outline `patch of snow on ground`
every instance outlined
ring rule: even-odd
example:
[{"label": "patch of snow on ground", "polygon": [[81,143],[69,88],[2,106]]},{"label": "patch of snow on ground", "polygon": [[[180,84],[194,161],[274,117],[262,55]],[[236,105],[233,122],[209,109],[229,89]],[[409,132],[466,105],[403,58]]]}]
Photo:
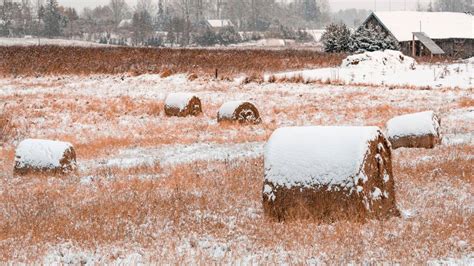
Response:
[{"label": "patch of snow on ground", "polygon": [[2,37],[0,40],[0,46],[37,46],[38,44],[43,45],[67,46],[82,47],[107,47],[112,45],[94,43],[96,42],[91,42],[76,40],[58,39],[54,39],[40,38],[40,41],[36,38],[12,38]]},{"label": "patch of snow on ground", "polygon": [[111,263],[114,265],[144,265],[147,261],[141,253],[141,251],[124,252],[117,249],[108,252],[108,256],[102,253],[94,250],[83,250],[74,246],[72,243],[65,243],[50,248],[45,256],[44,256],[42,261],[44,265],[93,265]]},{"label": "patch of snow on ground", "polygon": [[352,55],[343,60],[341,67],[346,68],[366,68],[389,69],[405,69],[405,70],[414,68],[416,62],[413,58],[406,56],[402,53],[398,51],[390,50],[383,51],[365,52],[366,53]]},{"label": "patch of snow on ground", "polygon": [[[251,143],[227,144],[203,143],[198,143],[187,145],[167,145],[156,148],[141,148],[120,150],[116,157],[110,158],[103,161],[101,165],[109,167],[113,167],[128,168],[142,166],[150,166],[158,163],[163,166],[189,163],[199,161],[216,161],[233,160],[243,158],[255,158],[263,154],[263,143],[259,142],[249,142]],[[81,163],[80,161],[81,168],[88,168],[97,163],[94,161],[88,161]]]},{"label": "patch of snow on ground", "polygon": [[[364,84],[394,86],[410,86],[440,88],[443,87],[458,87],[464,89],[469,89],[474,87],[474,66],[468,62],[463,62],[448,64],[437,64],[417,65],[415,69],[408,67],[410,61],[409,57],[405,57],[407,64],[403,63],[398,64],[390,63],[397,59],[387,60],[381,60],[378,55],[375,62],[370,61],[366,61],[359,63],[361,65],[350,65],[351,67],[322,68],[307,70],[278,73],[272,75],[268,74],[263,78],[268,82],[273,75],[276,79],[291,79],[297,77],[302,77],[305,82],[315,82],[320,81],[324,82],[328,81],[336,83],[342,82],[348,84]],[[386,61],[388,65],[382,65]],[[350,60],[350,56],[345,60]],[[365,54],[356,56],[361,57]]]},{"label": "patch of snow on ground", "polygon": [[467,265],[474,265],[474,253],[470,255],[465,257],[459,258],[449,258],[437,259],[429,260],[426,265],[435,266],[441,266],[439,265],[448,266]]}]

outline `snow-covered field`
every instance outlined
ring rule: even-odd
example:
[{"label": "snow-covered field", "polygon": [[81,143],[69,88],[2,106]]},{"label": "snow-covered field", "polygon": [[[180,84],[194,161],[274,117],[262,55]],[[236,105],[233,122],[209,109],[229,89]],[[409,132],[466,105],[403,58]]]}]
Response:
[{"label": "snow-covered field", "polygon": [[[339,68],[323,68],[288,72],[273,74],[267,74],[264,79],[268,81],[270,78],[283,79],[290,79],[301,78],[304,82],[335,83],[366,85],[378,85],[404,87],[409,87],[414,86],[418,87],[435,88],[451,87],[456,88],[474,88],[474,59],[461,60],[457,63],[449,64],[440,63],[434,64],[416,64],[412,58],[406,57],[401,61],[398,52],[374,52],[354,56],[343,62]],[[371,58],[367,61],[367,54]]]},{"label": "snow-covered field", "polygon": [[105,47],[109,45],[77,40],[57,39],[40,38],[40,39],[32,37],[28,38],[14,38],[0,37],[0,46],[24,46],[47,45],[64,46],[87,47]]},{"label": "snow-covered field", "polygon": [[[442,69],[437,66],[417,66],[417,73],[406,69],[396,78],[390,73],[360,78],[360,83],[383,80],[385,85],[376,86],[287,83],[252,83],[243,85],[238,81],[215,81],[203,77],[189,82],[184,74],[161,79],[158,75],[127,76],[76,76],[0,79],[0,108],[11,116],[10,129],[7,140],[0,148],[0,260],[8,262],[24,262],[77,264],[112,263],[130,264],[151,262],[187,264],[229,263],[242,264],[281,263],[302,264],[379,262],[406,263],[433,263],[474,264],[474,254],[472,229],[474,208],[473,185],[474,169],[474,89],[467,77],[473,73],[471,64],[448,65],[451,74],[436,82],[432,81],[433,69]],[[433,109],[441,115],[443,144],[432,150],[416,149],[400,149],[393,151],[395,181],[397,204],[403,216],[385,221],[370,221],[365,224],[342,222],[321,225],[298,222],[280,224],[267,221],[262,212],[263,160],[263,145],[275,129],[285,126],[321,125],[383,126],[394,116]],[[76,148],[78,169],[77,174],[63,177],[13,177],[12,172],[16,144],[26,138],[54,139],[72,143]],[[263,124],[243,126],[217,124],[216,117],[219,108],[224,102],[237,100],[252,101],[259,109]],[[204,112],[202,116],[185,118],[165,117],[163,110],[164,99],[170,92],[190,92],[201,97]],[[323,73],[325,78],[339,70],[339,79],[348,77],[357,69],[318,69],[302,73]],[[390,80],[397,84],[432,86],[432,90],[386,86]]]}]

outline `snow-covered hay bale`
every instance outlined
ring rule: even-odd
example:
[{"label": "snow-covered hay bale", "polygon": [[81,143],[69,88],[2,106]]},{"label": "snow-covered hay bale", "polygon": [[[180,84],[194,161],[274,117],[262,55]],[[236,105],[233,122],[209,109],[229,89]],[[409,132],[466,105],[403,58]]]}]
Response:
[{"label": "snow-covered hay bale", "polygon": [[390,50],[381,51],[367,52],[359,54],[352,55],[343,60],[341,67],[346,68],[360,68],[385,69],[408,69],[413,68],[416,64],[415,59],[409,57],[398,51]]},{"label": "snow-covered hay bale", "polygon": [[177,116],[181,117],[190,116],[196,116],[202,113],[202,109],[201,102],[199,98],[193,94],[189,93],[170,93],[165,100],[165,105],[164,107],[166,116]]},{"label": "snow-covered hay bale", "polygon": [[26,139],[19,144],[16,150],[15,159],[14,174],[23,175],[33,173],[42,173],[65,174],[73,171],[77,168],[76,161],[76,155],[72,144],[65,142],[47,140],[33,139]]},{"label": "snow-covered hay bale", "polygon": [[259,112],[255,105],[252,103],[244,101],[233,101],[224,103],[221,107],[218,112],[218,122],[223,122],[225,121],[232,122],[236,121],[240,123],[246,123],[257,124],[261,122],[261,120]]},{"label": "snow-covered hay bale", "polygon": [[294,127],[280,128],[273,133],[265,147],[264,160],[265,176],[263,190],[263,208],[266,216],[279,221],[284,221],[296,219],[307,219],[319,222],[332,222],[338,220],[363,221],[374,218],[380,219],[399,214],[395,202],[394,180],[392,170],[391,151],[389,143],[378,127]]},{"label": "snow-covered hay bale", "polygon": [[432,111],[427,111],[418,113],[404,115],[393,118],[387,122],[387,134],[393,149],[396,149],[401,147],[412,148],[433,148],[441,142],[440,126],[441,122],[438,116]]}]

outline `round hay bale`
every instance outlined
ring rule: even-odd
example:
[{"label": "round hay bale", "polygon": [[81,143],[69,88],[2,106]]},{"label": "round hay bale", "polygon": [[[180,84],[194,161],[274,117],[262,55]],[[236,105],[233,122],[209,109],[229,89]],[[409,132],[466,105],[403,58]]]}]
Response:
[{"label": "round hay bale", "polygon": [[396,206],[390,144],[378,127],[290,127],[278,129],[274,132],[265,146],[264,160],[265,174],[263,189],[263,205],[265,216],[277,221],[289,221],[297,219],[311,220],[318,222],[333,222],[339,220],[345,220],[362,222],[368,219],[380,219],[399,215]]},{"label": "round hay bale", "polygon": [[71,143],[65,142],[36,139],[27,139],[20,142],[15,153],[15,159],[14,174],[23,175],[34,173],[63,174],[66,174],[76,170],[77,166],[76,159],[76,154],[74,148]]},{"label": "round hay bale", "polygon": [[193,94],[189,93],[172,93],[166,96],[164,109],[167,116],[176,116],[180,117],[191,116],[196,116],[202,113],[202,109],[201,102],[199,98]]},{"label": "round hay bale", "polygon": [[425,148],[429,149],[434,148],[437,144],[441,143],[441,135],[440,131],[441,121],[437,115],[432,111],[428,111],[417,113],[404,115],[392,118],[387,123],[387,134],[393,149],[404,147],[409,148]]},{"label": "round hay bale", "polygon": [[261,122],[260,114],[258,110],[253,103],[248,102],[244,101],[232,101],[223,104],[219,110],[217,116],[218,122],[235,122],[244,123],[257,124]]}]

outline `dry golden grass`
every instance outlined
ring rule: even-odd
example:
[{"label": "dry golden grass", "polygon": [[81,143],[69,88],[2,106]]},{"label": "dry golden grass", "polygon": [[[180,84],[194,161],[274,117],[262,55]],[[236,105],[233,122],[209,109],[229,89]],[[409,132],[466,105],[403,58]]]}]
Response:
[{"label": "dry golden grass", "polygon": [[[237,247],[238,241],[234,241],[235,234],[246,237],[253,248],[262,249],[280,246],[308,257],[326,253],[325,260],[333,262],[364,261],[371,257],[376,261],[389,261],[407,263],[420,263],[426,259],[465,254],[465,250],[456,250],[452,238],[466,239],[472,226],[472,219],[462,206],[453,206],[451,193],[444,193],[445,189],[461,190],[466,186],[472,186],[473,178],[457,179],[458,168],[470,169],[472,175],[472,161],[456,160],[457,166],[443,160],[441,156],[453,156],[454,160],[472,152],[472,147],[448,147],[436,151],[439,158],[416,167],[419,171],[403,165],[404,157],[396,151],[395,168],[398,200],[406,209],[423,203],[424,209],[416,208],[419,213],[411,218],[394,218],[385,222],[373,221],[363,225],[343,222],[329,225],[291,223],[283,224],[269,222],[263,217],[260,205],[263,168],[261,159],[228,163],[197,163],[173,167],[169,175],[161,179],[145,180],[138,179],[107,181],[99,179],[90,185],[78,185],[73,179],[61,181],[44,182],[44,179],[16,180],[2,183],[3,191],[0,195],[3,211],[0,217],[0,253],[3,260],[11,260],[11,240],[26,245],[40,246],[68,241],[86,248],[99,245],[119,245],[130,242],[153,249],[158,242],[168,245],[179,245],[179,239],[188,239],[194,235],[208,235]],[[171,254],[157,254],[162,259]],[[165,225],[172,230],[162,231]],[[237,219],[230,224],[226,219]],[[426,193],[423,189],[429,189],[433,193]],[[410,155],[413,159],[421,155]],[[450,188],[441,185],[449,183]]]},{"label": "dry golden grass", "polygon": [[474,107],[474,98],[472,97],[464,97],[460,99],[459,104],[460,107]]},{"label": "dry golden grass", "polygon": [[12,130],[11,125],[11,118],[9,114],[3,110],[1,110],[0,113],[0,142],[2,143],[6,141]]},{"label": "dry golden grass", "polygon": [[56,75],[73,74],[85,75],[90,74],[112,74],[129,73],[136,75],[151,73],[161,73],[166,76],[172,73],[185,73],[198,72],[213,76],[217,68],[220,75],[230,75],[242,73],[252,74],[268,71],[276,71],[321,66],[334,66],[339,64],[346,55],[340,54],[330,54],[311,51],[297,50],[229,50],[204,49],[130,48],[117,47],[95,48],[46,46],[24,47],[8,47],[2,46],[0,50],[0,74],[18,76]]},{"label": "dry golden grass", "polygon": [[1,108],[0,106],[0,147],[2,147],[5,142],[11,141],[21,134],[21,130],[20,126],[17,121],[15,121],[14,113],[14,109],[9,107],[5,107]]},{"label": "dry golden grass", "polygon": [[[471,106],[462,104],[469,96],[470,91],[454,90],[392,90],[377,88],[323,86],[316,84],[296,84],[282,90],[282,84],[249,84],[230,88],[226,81],[200,86],[199,80],[192,83],[194,92],[202,96],[204,114],[196,118],[168,118],[163,115],[161,95],[169,93],[167,82],[162,89],[150,86],[145,97],[127,90],[147,80],[117,81],[114,85],[123,87],[121,93],[109,95],[97,88],[78,90],[90,84],[85,82],[73,88],[64,87],[68,81],[66,77],[63,83],[48,83],[40,79],[37,87],[34,79],[12,80],[7,87],[18,89],[34,87],[39,89],[30,93],[6,93],[0,97],[0,101],[7,102],[22,135],[71,141],[75,146],[80,166],[92,161],[91,165],[72,176],[57,178],[45,176],[12,177],[14,143],[10,137],[0,151],[0,261],[38,262],[57,245],[67,243],[102,257],[104,264],[116,258],[115,249],[128,253],[138,247],[149,260],[162,263],[192,264],[192,257],[196,263],[205,264],[246,261],[241,259],[254,255],[253,264],[282,263],[306,264],[311,257],[330,264],[391,262],[418,264],[434,259],[447,257],[460,258],[473,253],[471,230],[473,226],[472,201],[474,169],[472,143],[440,146],[433,150],[403,149],[394,151],[394,171],[398,204],[403,216],[383,222],[373,220],[365,224],[337,223],[330,225],[320,225],[298,222],[282,224],[268,221],[263,215],[261,200],[263,176],[263,158],[237,160],[205,161],[167,165],[158,163],[146,166],[109,167],[98,162],[118,157],[122,149],[155,148],[178,144],[217,143],[231,146],[243,142],[265,142],[276,127],[292,125],[377,125],[383,127],[388,119],[401,114],[432,109],[440,112],[443,119],[443,134],[466,134],[474,130],[474,125],[448,117],[453,110],[462,111]],[[255,101],[264,121],[258,126],[218,125],[215,119],[220,104],[230,99],[249,99]],[[225,247],[223,257],[214,258],[211,248],[202,247],[202,239]]]}]

